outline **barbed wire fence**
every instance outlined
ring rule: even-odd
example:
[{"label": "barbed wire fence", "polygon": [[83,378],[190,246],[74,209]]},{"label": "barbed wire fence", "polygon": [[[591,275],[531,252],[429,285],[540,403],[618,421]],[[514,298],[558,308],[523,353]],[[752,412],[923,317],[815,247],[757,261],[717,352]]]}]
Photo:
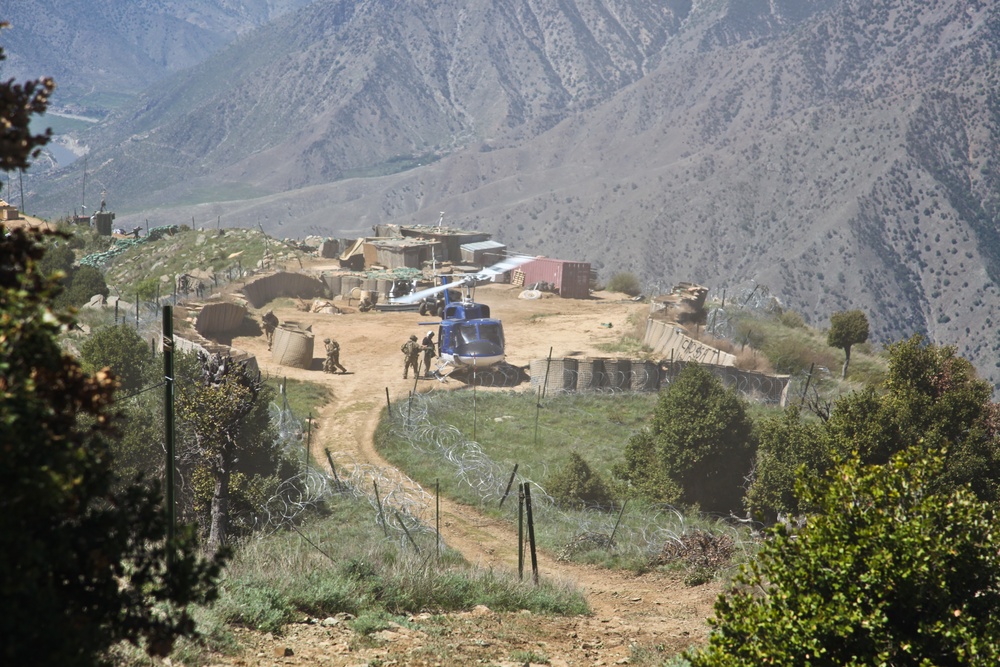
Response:
[{"label": "barbed wire fence", "polygon": [[532,503],[536,524],[544,523],[557,528],[552,533],[559,535],[561,544],[549,546],[560,550],[559,558],[570,558],[575,551],[593,547],[614,548],[622,552],[635,552],[650,558],[661,552],[667,543],[681,544],[685,535],[693,527],[683,513],[668,505],[644,506],[641,512],[628,513],[623,506],[577,510],[560,507],[541,482],[549,474],[545,466],[504,465],[492,459],[477,442],[466,437],[454,426],[434,423],[431,417],[434,402],[445,399],[443,394],[430,392],[413,396],[411,400],[395,404],[390,412],[388,437],[398,439],[423,456],[433,457],[452,470],[448,483],[475,497],[483,510],[498,511],[504,520],[517,524],[518,500],[507,497],[511,490],[524,481],[532,485]]}]

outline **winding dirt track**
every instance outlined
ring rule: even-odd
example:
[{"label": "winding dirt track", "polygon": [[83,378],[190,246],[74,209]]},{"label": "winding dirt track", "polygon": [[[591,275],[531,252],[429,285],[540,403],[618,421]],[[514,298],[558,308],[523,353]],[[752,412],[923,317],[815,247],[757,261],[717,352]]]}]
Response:
[{"label": "winding dirt track", "polygon": [[[312,327],[317,343],[312,370],[297,369],[273,364],[263,336],[234,338],[231,345],[255,354],[262,369],[272,375],[322,383],[330,387],[334,396],[314,421],[312,458],[326,468],[324,449],[329,449],[339,461],[374,465],[418,494],[420,487],[381,458],[374,448],[373,437],[387,390],[393,401],[406,396],[415,382],[403,379],[400,346],[411,333],[423,334],[419,322],[430,319],[414,313],[358,313],[345,302],[336,302],[345,312],[339,315],[309,313],[293,306],[273,308],[281,321],[293,320]],[[552,664],[614,664],[629,655],[629,644],[660,645],[669,651],[680,650],[705,637],[717,586],[686,587],[676,579],[655,573],[640,576],[556,561],[551,554],[539,553],[539,567],[543,578],[571,583],[583,590],[594,615],[567,620],[533,617],[537,625],[552,624],[551,633],[541,629]],[[589,300],[566,300],[553,297],[531,300],[519,299],[520,289],[501,284],[478,288],[475,299],[491,304],[494,315],[503,319],[509,362],[521,367],[550,353],[557,357],[583,353],[601,356],[595,345],[618,340],[632,312],[644,319],[646,306],[619,299],[620,295],[599,294]],[[476,509],[441,498],[441,529],[444,540],[472,563],[487,567],[516,569],[516,527],[480,514]],[[332,659],[329,649],[322,652],[322,661],[311,647],[329,642],[308,639],[305,627],[278,640],[259,637],[247,642],[257,648],[233,664],[365,664],[363,655],[346,655],[342,661]],[[350,373],[344,375],[328,375],[321,371],[322,340],[329,335],[341,344],[341,361]],[[417,391],[443,391],[457,384],[420,379]],[[293,656],[279,663],[272,658],[274,646],[291,648]]]}]

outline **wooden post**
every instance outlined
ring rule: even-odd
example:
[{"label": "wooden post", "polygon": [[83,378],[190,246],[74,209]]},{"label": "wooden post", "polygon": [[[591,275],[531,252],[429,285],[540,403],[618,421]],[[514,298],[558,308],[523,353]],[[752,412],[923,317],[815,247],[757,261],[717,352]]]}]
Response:
[{"label": "wooden post", "polygon": [[175,532],[175,464],[174,447],[175,443],[174,422],[174,343],[172,317],[172,306],[164,306],[162,316],[163,351],[164,363],[164,424],[166,456],[166,464],[165,497],[168,520],[168,530],[167,534],[168,548],[167,556],[168,560],[168,567],[172,565],[174,548]]},{"label": "wooden post", "polygon": [[505,491],[499,503],[498,509],[502,509],[502,506],[511,489],[519,464],[515,463],[515,465],[511,474]]},{"label": "wooden post", "polygon": [[339,491],[341,488],[341,483],[338,476],[334,462],[330,453],[329,449],[324,449],[327,458],[338,489]]},{"label": "wooden post", "polygon": [[518,485],[518,572],[519,580],[523,581],[524,561],[524,545],[523,522],[524,504],[524,483]]},{"label": "wooden post", "polygon": [[539,580],[539,576],[536,552],[536,544],[534,530],[532,507],[529,482],[524,482],[524,489],[526,514],[528,533],[528,539],[531,559],[533,583],[538,586]]},{"label": "wooden post", "polygon": [[436,555],[439,560],[440,556],[440,489],[439,480],[435,479],[435,516],[436,538]]},{"label": "wooden post", "polygon": [[385,537],[388,537],[388,529],[379,495],[377,484],[377,481],[373,480],[374,491],[375,493],[378,510],[378,521],[380,521],[382,525]]}]

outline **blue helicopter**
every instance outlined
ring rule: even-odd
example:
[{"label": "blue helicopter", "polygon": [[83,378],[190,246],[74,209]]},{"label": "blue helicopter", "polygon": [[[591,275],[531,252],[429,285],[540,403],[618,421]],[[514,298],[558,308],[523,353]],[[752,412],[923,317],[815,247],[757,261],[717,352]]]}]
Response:
[{"label": "blue helicopter", "polygon": [[[442,319],[439,325],[438,344],[439,373],[450,365],[457,371],[491,368],[505,360],[505,346],[503,328],[500,320],[492,317],[488,305],[474,302],[472,296],[473,288],[482,282],[494,280],[498,276],[530,261],[532,257],[511,257],[473,274],[466,274],[460,277],[442,276],[440,285],[406,295],[396,300],[401,303],[414,303],[431,296],[443,293],[444,301]],[[453,300],[451,291],[456,289],[462,289],[462,298],[457,301]]]}]

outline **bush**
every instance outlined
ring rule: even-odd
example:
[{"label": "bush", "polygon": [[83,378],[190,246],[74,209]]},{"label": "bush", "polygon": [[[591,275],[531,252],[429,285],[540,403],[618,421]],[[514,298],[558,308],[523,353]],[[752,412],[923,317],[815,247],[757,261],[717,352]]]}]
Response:
[{"label": "bush", "polygon": [[137,300],[146,301],[153,301],[159,293],[160,287],[160,280],[155,277],[150,277],[138,281],[135,285],[134,296]]},{"label": "bush", "polygon": [[[634,435],[626,446],[624,463],[615,467],[615,474],[635,489],[655,492],[649,498],[697,506],[704,511],[727,513],[741,509],[743,502],[743,482],[750,471],[755,449],[751,420],[747,414],[745,402],[733,392],[723,387],[719,379],[698,364],[688,364],[660,397],[650,428]],[[676,499],[655,493],[658,486],[667,494],[679,489]]]},{"label": "bush", "polygon": [[995,510],[961,488],[950,494],[932,493],[933,480],[941,475],[942,460],[924,457],[915,449],[894,458],[888,466],[866,467],[854,460],[818,485],[799,487],[804,498],[822,511],[794,535],[781,524],[774,529],[755,562],[743,568],[732,591],[721,596],[715,605],[714,629],[707,647],[688,655],[693,667],[722,667],[742,665],[994,665],[1000,663],[1000,619],[994,612],[1000,602],[1000,554],[994,544],[1000,525]]},{"label": "bush", "polygon": [[142,387],[147,373],[154,363],[154,357],[147,344],[133,327],[123,324],[104,327],[95,331],[80,347],[80,355],[84,368],[90,372],[95,372],[105,367],[110,367],[120,384],[121,389],[126,393],[133,393]]},{"label": "bush", "polygon": [[574,508],[601,507],[607,508],[613,504],[613,497],[604,479],[597,473],[593,471],[588,463],[576,452],[572,452],[570,456],[570,462],[548,480],[545,490],[561,505]]},{"label": "bush", "polygon": [[620,272],[612,275],[606,287],[609,291],[625,293],[630,296],[638,296],[641,292],[641,285],[638,277],[629,272]]},{"label": "bush", "polygon": [[758,451],[753,479],[747,492],[746,505],[752,516],[772,524],[780,513],[796,516],[808,508],[801,506],[795,492],[796,477],[804,475],[811,479],[817,478],[831,466],[835,459],[831,440],[820,421],[804,422],[797,407],[791,407],[779,416],[765,419],[757,424]]},{"label": "bush", "polygon": [[80,306],[88,303],[93,296],[99,294],[105,297],[109,296],[109,289],[101,272],[93,267],[84,265],[75,269],[70,278],[66,292],[61,296],[60,301],[70,306]]}]

